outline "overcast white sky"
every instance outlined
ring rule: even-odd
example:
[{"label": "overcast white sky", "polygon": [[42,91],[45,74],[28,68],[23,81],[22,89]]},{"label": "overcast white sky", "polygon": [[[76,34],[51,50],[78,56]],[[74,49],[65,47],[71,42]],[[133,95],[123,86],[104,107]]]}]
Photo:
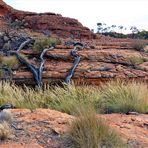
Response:
[{"label": "overcast white sky", "polygon": [[91,29],[95,29],[98,22],[106,23],[108,25],[116,24],[117,25],[122,25],[127,27],[132,26],[136,26],[141,29],[145,29],[148,30],[148,0],[4,0],[6,3],[12,6],[17,9],[29,11],[40,12],[53,12],[61,14],[66,17],[76,18],[77,19],[84,25],[90,28]]}]

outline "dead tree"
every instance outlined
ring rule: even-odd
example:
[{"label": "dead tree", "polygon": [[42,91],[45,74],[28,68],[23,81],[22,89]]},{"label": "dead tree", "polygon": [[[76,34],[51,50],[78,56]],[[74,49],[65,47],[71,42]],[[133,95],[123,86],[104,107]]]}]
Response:
[{"label": "dead tree", "polygon": [[44,49],[41,54],[40,57],[40,63],[39,67],[37,67],[29,63],[25,58],[21,56],[19,52],[27,45],[29,45],[32,41],[32,39],[28,39],[27,41],[23,42],[17,50],[18,51],[11,51],[11,53],[15,54],[20,63],[21,63],[27,67],[32,73],[33,74],[36,85],[38,88],[41,88],[42,84],[42,74],[44,66],[45,61],[44,58],[45,53],[49,50],[51,50],[55,48],[53,47],[52,47],[48,49]]},{"label": "dead tree", "polygon": [[[47,49],[44,49],[40,55],[39,60],[40,60],[40,64],[39,67],[37,67],[29,63],[25,58],[20,55],[20,51],[24,49],[23,48],[31,43],[32,43],[32,39],[29,39],[27,40],[21,44],[19,48],[15,51],[11,51],[10,53],[15,54],[20,63],[21,63],[27,67],[31,72],[32,73],[37,87],[40,88],[42,87],[42,75],[44,67],[45,62],[44,55],[45,55],[47,51],[55,49],[54,48],[53,46]],[[71,52],[70,56],[74,57],[74,63],[67,76],[65,80],[66,85],[67,84],[70,83],[72,77],[73,77],[75,70],[77,67],[80,61],[80,57],[77,53],[77,51],[79,48],[83,48],[83,44],[79,43],[75,43],[74,48]],[[52,58],[57,58],[56,56],[52,56]]]}]

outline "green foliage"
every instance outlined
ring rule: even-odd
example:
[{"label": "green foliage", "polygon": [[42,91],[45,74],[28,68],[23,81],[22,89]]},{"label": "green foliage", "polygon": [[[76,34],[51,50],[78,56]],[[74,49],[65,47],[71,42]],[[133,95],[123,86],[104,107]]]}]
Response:
[{"label": "green foliage", "polygon": [[6,57],[6,56],[2,58],[2,64],[8,67],[9,68],[13,68],[18,65],[19,62],[18,61],[16,57],[14,56],[10,56]]},{"label": "green foliage", "polygon": [[144,39],[148,39],[148,31],[144,30],[143,31],[139,31],[138,33],[134,35],[136,39],[137,38]]},{"label": "green foliage", "polygon": [[138,65],[143,63],[147,61],[148,60],[142,57],[132,56],[130,56],[129,58],[128,56],[128,60],[131,64],[136,65]]},{"label": "green foliage", "polygon": [[101,34],[104,34],[102,35],[109,36],[115,38],[127,38],[127,35],[121,33],[111,32],[105,32]]},{"label": "green foliage", "polygon": [[108,83],[108,84],[102,91],[101,102],[99,102],[98,108],[101,108],[103,112],[108,113],[115,113],[113,112],[120,113],[126,113],[131,111],[131,112],[133,111],[141,113],[147,113],[148,111],[148,88],[146,84],[138,83],[134,82],[123,84],[125,83],[119,82],[111,82],[113,83]]},{"label": "green foliage", "polygon": [[87,108],[83,108],[83,107],[78,109],[78,117],[71,123],[69,132],[67,136],[68,137],[68,141],[70,141],[72,145],[70,146],[73,148],[98,148],[102,147],[109,148],[116,148],[114,147],[123,148],[127,146],[123,143],[123,142],[113,130],[108,127],[104,120],[98,117],[97,118],[95,111],[94,112],[93,108],[88,108],[91,106],[87,106]]},{"label": "green foliage", "polygon": [[[131,26],[130,30],[133,32],[129,34],[123,34],[122,31],[127,29],[127,28],[121,25],[119,26],[113,25],[109,26],[105,25],[107,24],[97,23],[97,33],[100,33],[106,36],[108,36],[116,38],[126,38],[141,39],[148,39],[148,31],[144,30],[140,31],[139,30],[136,26]],[[118,29],[122,32],[120,33],[116,32],[115,29],[116,28],[117,28],[118,26]]]},{"label": "green foliage", "polygon": [[61,44],[61,42],[59,38],[54,37],[51,37],[47,38],[40,38],[35,41],[33,48],[34,51],[39,52],[46,48],[48,48],[51,44],[53,46]]}]

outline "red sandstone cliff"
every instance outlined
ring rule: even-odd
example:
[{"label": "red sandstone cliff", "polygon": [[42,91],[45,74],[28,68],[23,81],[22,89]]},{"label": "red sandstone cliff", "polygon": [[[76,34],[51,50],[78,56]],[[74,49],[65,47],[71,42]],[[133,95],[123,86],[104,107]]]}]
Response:
[{"label": "red sandstone cliff", "polygon": [[[144,80],[148,81],[148,58],[147,49],[144,51],[134,49],[131,44],[132,42],[137,43],[137,40],[121,39],[116,39],[104,37],[100,38],[101,39],[91,40],[84,40],[93,47],[91,48],[88,46],[83,49],[78,51],[78,53],[81,59],[79,64],[74,74],[73,80],[83,82],[87,82],[93,84],[98,84],[103,81],[113,80],[118,79]],[[83,40],[87,38],[92,39],[93,35],[88,28],[83,27],[77,20],[63,17],[59,14],[49,13],[40,14],[28,12],[18,11],[8,6],[2,1],[0,1],[0,11],[1,17],[0,22],[3,23],[6,16],[11,18],[14,22],[22,19],[25,23],[27,28],[35,32],[40,31],[45,31],[47,30],[61,37],[69,37],[73,35],[79,39],[80,35]],[[49,80],[61,81],[65,80],[68,73],[73,65],[74,59],[70,54],[73,47],[65,46],[61,45],[60,47],[55,47],[55,49],[46,53],[45,56],[46,61],[43,73],[43,82],[49,82]],[[32,73],[24,66],[21,63],[16,69],[15,67],[12,76],[13,80],[21,84],[23,83],[28,84],[34,84],[33,77]],[[33,64],[33,65],[37,65],[36,60],[39,55],[31,50],[26,50],[21,52],[29,57],[29,62]],[[0,39],[0,49],[6,50],[3,48],[9,46],[9,42],[13,37],[2,36]],[[147,41],[139,41],[144,42],[145,45]],[[52,58],[55,57],[60,57],[58,58]],[[9,49],[12,50],[12,48]]]},{"label": "red sandstone cliff", "polygon": [[57,34],[58,36],[65,37],[65,38],[73,36],[75,38],[85,38],[90,39],[94,38],[94,34],[86,27],[83,26],[78,20],[69,18],[63,17],[61,15],[53,13],[38,13],[19,11],[14,9],[1,0],[0,1],[0,16],[4,16],[11,17],[12,21],[24,21],[25,24],[28,24],[25,27],[35,31],[47,31],[47,30],[51,32],[51,34]]}]

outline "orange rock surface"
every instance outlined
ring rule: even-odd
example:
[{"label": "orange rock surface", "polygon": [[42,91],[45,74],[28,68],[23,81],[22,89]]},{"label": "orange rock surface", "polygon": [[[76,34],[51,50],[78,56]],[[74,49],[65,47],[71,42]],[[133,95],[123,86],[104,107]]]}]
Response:
[{"label": "orange rock surface", "polygon": [[[69,125],[74,119],[75,121],[75,117],[69,115],[64,113],[59,112],[54,110],[46,109],[39,109],[32,111],[31,111],[27,109],[14,109],[16,110],[11,110],[12,113],[14,118],[14,123],[19,130],[17,130],[13,129],[13,134],[15,135],[11,138],[5,141],[0,143],[0,147],[5,148],[10,148],[15,145],[16,148],[18,147],[25,148],[38,148],[42,147],[47,148],[66,148],[63,139],[61,139],[61,135],[66,133],[69,127]],[[126,141],[127,141],[129,148],[146,148],[148,144],[148,115],[138,114],[140,115],[135,115],[115,114],[110,114],[106,115],[98,115],[97,114],[98,118],[103,118],[108,125],[118,132],[119,135]]]}]

